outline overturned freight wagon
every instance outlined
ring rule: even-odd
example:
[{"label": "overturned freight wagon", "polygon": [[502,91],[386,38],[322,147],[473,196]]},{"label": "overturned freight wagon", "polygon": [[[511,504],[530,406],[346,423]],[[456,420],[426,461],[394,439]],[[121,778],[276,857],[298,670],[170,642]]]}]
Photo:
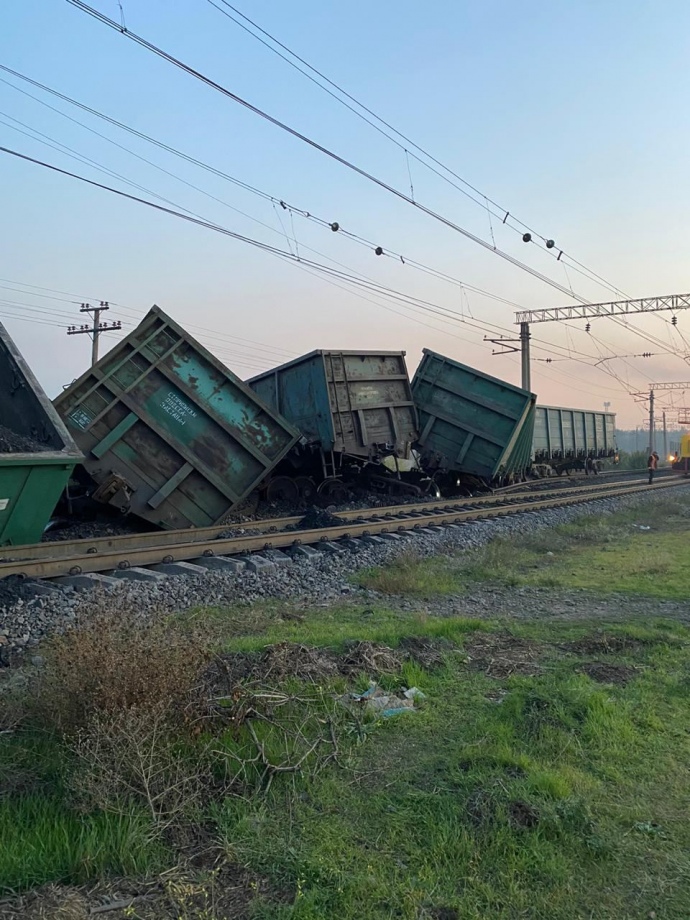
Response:
[{"label": "overturned freight wagon", "polygon": [[84,467],[98,486],[91,497],[167,529],[208,526],[217,522],[254,490],[300,437],[297,431],[159,308],[154,306],[138,327],[57,398],[54,404],[85,455]]},{"label": "overturned freight wagon", "polygon": [[83,458],[65,426],[4,327],[0,323],[0,545],[15,545],[35,542],[39,540],[77,463]]},{"label": "overturned freight wagon", "polygon": [[412,381],[412,391],[419,418],[420,433],[418,442],[425,468],[434,471],[443,491],[450,491],[466,483],[471,486],[479,480],[486,485],[523,476],[529,468],[531,460],[535,397],[532,393],[427,349]]},{"label": "overturned freight wagon", "polygon": [[269,497],[293,499],[300,494],[305,498],[316,488],[322,496],[335,500],[342,498],[346,483],[353,482],[391,492],[415,494],[421,492],[428,481],[417,468],[412,456],[412,446],[417,436],[417,420],[405,359],[405,352],[351,351],[317,350],[250,379],[247,383],[260,397],[294,424],[301,432],[303,440],[281,465],[279,477],[269,487]]},{"label": "overturned freight wagon", "polygon": [[615,436],[615,414],[611,413],[546,406],[536,406],[533,447],[535,463],[548,464],[558,472],[584,467],[587,459],[601,460],[616,457],[617,451]]}]

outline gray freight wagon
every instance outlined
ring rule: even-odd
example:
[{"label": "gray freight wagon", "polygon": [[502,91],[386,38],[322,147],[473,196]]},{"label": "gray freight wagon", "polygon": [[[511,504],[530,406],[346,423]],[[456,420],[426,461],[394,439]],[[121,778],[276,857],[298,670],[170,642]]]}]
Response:
[{"label": "gray freight wagon", "polygon": [[391,491],[405,492],[405,481],[411,492],[418,491],[421,475],[412,468],[412,446],[418,436],[417,419],[405,359],[405,352],[317,350],[248,380],[249,386],[266,402],[298,428],[303,440],[281,466],[282,477],[274,481],[274,497],[293,498],[318,486],[320,493],[336,499],[342,495],[344,482],[358,479]]},{"label": "gray freight wagon", "polygon": [[299,432],[158,307],[153,307],[139,326],[54,401],[56,407],[85,456],[84,466],[97,487],[91,497],[164,528],[204,527],[220,521],[257,487],[299,439]]},{"label": "gray freight wagon", "polygon": [[569,469],[585,467],[587,459],[600,460],[617,457],[617,449],[615,435],[615,413],[582,410],[548,406],[537,406],[535,417],[533,451],[535,463],[550,465],[559,472]]}]

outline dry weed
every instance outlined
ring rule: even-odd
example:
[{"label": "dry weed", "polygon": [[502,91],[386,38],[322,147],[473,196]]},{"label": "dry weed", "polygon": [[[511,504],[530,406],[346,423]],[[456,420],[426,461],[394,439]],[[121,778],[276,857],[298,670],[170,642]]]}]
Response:
[{"label": "dry weed", "polygon": [[170,718],[176,712],[181,725],[193,718],[194,691],[199,685],[199,676],[211,655],[200,638],[184,630],[173,620],[147,612],[146,618],[134,609],[97,609],[84,611],[72,630],[52,639],[45,648],[46,663],[33,692],[33,710],[43,725],[71,735],[90,725],[93,719],[116,715],[131,709],[156,713],[163,707]]}]

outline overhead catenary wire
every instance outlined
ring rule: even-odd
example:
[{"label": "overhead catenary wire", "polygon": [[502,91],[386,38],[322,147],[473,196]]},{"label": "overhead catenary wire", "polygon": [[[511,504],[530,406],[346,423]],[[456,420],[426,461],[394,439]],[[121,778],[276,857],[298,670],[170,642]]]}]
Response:
[{"label": "overhead catenary wire", "polygon": [[577,294],[508,253],[485,240],[448,218],[417,200],[413,200],[409,195],[359,166],[258,107],[211,78],[129,29],[125,30],[114,20],[80,0],[65,0],[71,5],[85,13],[169,63],[270,123],[355,173],[480,246],[568,296],[583,303],[590,303],[589,299]]},{"label": "overhead catenary wire", "polygon": [[[337,226],[343,235],[366,246],[373,247],[374,243],[325,219],[317,217],[308,211],[289,205],[276,196],[241,181],[139,131],[79,102],[4,65],[0,65],[0,69],[100,118],[196,165],[258,195],[274,204],[279,204],[293,213],[329,228]],[[186,185],[274,232],[281,232],[274,227],[233,206],[144,157],[93,129],[9,82],[0,78],[4,83],[110,143]],[[392,253],[386,247],[381,254],[395,258],[421,271],[471,291],[521,309],[520,305],[492,293],[468,284],[445,273],[397,253]],[[306,248],[342,267],[341,263],[322,252],[311,247]],[[630,330],[644,337],[644,333],[635,329]],[[282,235],[289,239],[282,223]]]},{"label": "overhead catenary wire", "polygon": [[[293,254],[245,236],[216,224],[167,207],[100,183],[8,148],[0,147],[0,151],[6,154],[80,181],[84,183],[138,203],[194,224],[246,243],[284,259],[302,265],[306,265],[325,275],[374,290],[380,295],[392,296],[400,300],[405,300],[404,296],[393,290],[366,284],[360,279],[308,259],[297,259]],[[415,298],[407,298],[407,303],[425,303]]]},{"label": "overhead catenary wire", "polygon": [[[168,152],[190,163],[253,193],[276,206],[280,205],[302,218],[313,221],[323,227],[332,228],[333,222],[316,216],[309,211],[286,203],[282,198],[250,185],[216,168],[127,125],[111,117],[1,64],[0,69],[39,88],[44,91]],[[242,211],[164,168],[118,143],[43,101],[0,77],[0,81],[116,146],[184,184],[274,232],[276,228]],[[385,248],[382,255],[399,259],[402,263],[461,287],[518,309],[525,309],[522,305],[456,278],[423,263]],[[373,249],[375,243],[339,226],[342,235]],[[312,248],[312,252],[328,258],[323,252]],[[281,235],[286,235],[284,226]]]},{"label": "overhead catenary wire", "polygon": [[[227,0],[220,0],[222,7],[214,0],[207,0],[208,3],[338,102],[394,144],[404,153],[408,167],[412,198],[414,199],[409,163],[410,156],[488,212],[490,225],[492,214],[504,225],[521,234],[527,231],[547,244],[547,237],[536,231],[505,208],[465,179],[346,90],[233,5]],[[630,296],[556,246],[543,250],[557,260],[566,258],[589,279],[625,298]],[[425,161],[408,148],[412,147],[430,162]],[[462,186],[453,181],[449,176],[460,182]],[[492,211],[490,205],[497,210]],[[493,238],[493,226],[491,232]]]}]

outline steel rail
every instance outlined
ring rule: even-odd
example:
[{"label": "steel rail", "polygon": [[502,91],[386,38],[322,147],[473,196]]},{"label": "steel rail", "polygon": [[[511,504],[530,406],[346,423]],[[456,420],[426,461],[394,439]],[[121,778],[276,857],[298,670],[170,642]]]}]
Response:
[{"label": "steel rail", "polygon": [[487,506],[481,509],[453,510],[432,514],[410,516],[394,520],[371,520],[360,523],[346,522],[339,526],[311,530],[252,535],[223,539],[209,539],[193,542],[187,541],[170,545],[147,545],[113,550],[99,554],[88,553],[71,557],[26,560],[0,563],[0,576],[19,575],[36,578],[54,578],[62,576],[90,573],[104,573],[132,567],[193,560],[206,556],[221,556],[247,554],[271,548],[278,549],[304,544],[315,544],[334,541],[341,538],[409,531],[435,525],[466,523],[472,521],[593,501],[601,497],[607,498],[652,491],[656,492],[688,485],[682,480],[672,480],[654,485],[623,485],[604,492],[583,495],[581,489],[577,494],[528,501],[495,507]]},{"label": "steel rail", "polygon": [[[259,520],[240,524],[224,524],[201,528],[191,528],[47,542],[17,546],[0,546],[0,564],[25,560],[34,560],[121,551],[139,547],[145,539],[158,546],[199,542],[217,538],[226,531],[243,527],[265,534],[273,534],[298,524],[305,515],[301,514],[285,517]],[[523,493],[503,491],[481,496],[453,499],[444,499],[399,505],[336,512],[336,516],[346,521],[392,517],[422,513],[439,513],[445,510],[460,510],[477,506],[511,503],[523,498],[564,494],[568,492],[600,492],[615,487],[619,483],[604,482],[575,485],[564,483],[558,487],[531,493],[523,483]],[[627,481],[627,485],[643,483],[643,479]]]}]

